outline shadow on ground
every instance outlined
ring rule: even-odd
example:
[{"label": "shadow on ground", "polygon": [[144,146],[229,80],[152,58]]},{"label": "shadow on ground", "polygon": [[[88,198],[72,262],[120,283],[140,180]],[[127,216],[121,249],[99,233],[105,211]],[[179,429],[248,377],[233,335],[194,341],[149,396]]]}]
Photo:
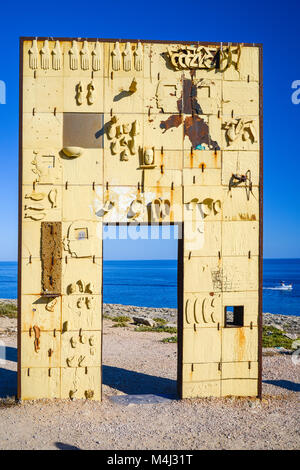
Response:
[{"label": "shadow on ground", "polygon": [[153,394],[170,398],[175,399],[177,398],[177,383],[175,380],[146,374],[107,365],[103,365],[102,371],[103,373],[103,384],[128,394]]},{"label": "shadow on ground", "polygon": [[55,442],[55,446],[60,450],[81,450],[80,448],[75,446],[60,442]]},{"label": "shadow on ground", "polygon": [[17,357],[17,348],[13,347],[5,346],[5,357],[4,359],[8,361],[17,362],[18,358]]},{"label": "shadow on ground", "polygon": [[0,398],[5,398],[9,397],[16,396],[17,392],[17,372],[1,368],[0,369]]},{"label": "shadow on ground", "polygon": [[300,384],[298,383],[286,380],[263,380],[263,383],[269,384],[295,392],[299,392],[300,390]]}]

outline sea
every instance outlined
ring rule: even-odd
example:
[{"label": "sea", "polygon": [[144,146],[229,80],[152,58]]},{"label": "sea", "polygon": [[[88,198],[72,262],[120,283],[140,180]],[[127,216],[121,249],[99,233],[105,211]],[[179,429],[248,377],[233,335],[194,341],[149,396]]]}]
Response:
[{"label": "sea", "polygon": [[[106,260],[103,267],[103,299],[105,303],[111,303],[150,307],[158,307],[177,308],[177,260],[154,260],[110,261]],[[300,259],[265,259],[263,263],[263,311],[275,314],[294,315],[300,316]],[[0,298],[13,299],[17,298],[17,262],[0,262]],[[292,290],[282,290],[280,285],[281,281],[292,286]]]}]

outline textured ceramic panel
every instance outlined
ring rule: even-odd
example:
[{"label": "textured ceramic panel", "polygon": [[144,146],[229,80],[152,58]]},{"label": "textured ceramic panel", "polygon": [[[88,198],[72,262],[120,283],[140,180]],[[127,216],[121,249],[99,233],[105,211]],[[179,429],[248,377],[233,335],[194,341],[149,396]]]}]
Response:
[{"label": "textured ceramic panel", "polygon": [[92,294],[97,295],[101,294],[102,286],[102,259],[82,258],[68,258],[67,261],[62,264],[62,293],[71,296],[74,294]]},{"label": "textured ceramic panel", "polygon": [[195,382],[216,380],[220,380],[221,376],[221,371],[219,367],[219,363],[214,363],[200,364],[194,363],[196,364],[183,364],[183,382]]},{"label": "textured ceramic panel", "polygon": [[211,256],[218,256],[221,251],[221,232],[222,222],[216,222],[206,221],[199,217],[195,214],[193,220],[193,214],[187,213],[185,209],[184,214],[184,256],[188,257]]},{"label": "textured ceramic panel", "polygon": [[48,220],[56,221],[60,221],[62,217],[62,187],[57,185],[36,184],[32,186],[30,185],[23,186],[23,217],[24,224],[31,223],[32,227],[39,226],[41,222]]},{"label": "textured ceramic panel", "polygon": [[101,367],[89,367],[71,368],[67,367],[61,369],[61,398],[79,398],[86,399],[101,400]]},{"label": "textured ceramic panel", "polygon": [[243,115],[237,114],[233,116],[224,116],[222,119],[222,135],[221,144],[223,150],[234,150],[259,151],[259,121],[257,115]]},{"label": "textured ceramic panel", "polygon": [[35,296],[29,295],[23,295],[21,299],[22,310],[21,311],[21,327],[22,331],[29,332],[30,328],[32,329],[34,325],[38,325],[41,331],[49,331],[60,330],[61,326],[61,297],[55,297]]},{"label": "textured ceramic panel", "polygon": [[222,379],[256,379],[258,372],[258,362],[231,362],[227,363],[223,362],[222,365]]},{"label": "textured ceramic panel", "polygon": [[244,222],[222,222],[222,256],[258,256],[259,246],[259,222],[242,221]]},{"label": "textured ceramic panel", "polygon": [[78,41],[63,41],[64,59],[64,66],[63,73],[64,77],[69,77],[83,79],[102,77],[104,74],[104,44],[98,43],[96,49],[96,43],[92,41],[87,41],[82,40]]},{"label": "textured ceramic panel", "polygon": [[223,188],[223,221],[250,221],[254,222],[259,220],[259,192],[258,188],[252,188],[250,194],[248,188],[242,187],[236,187],[231,189],[231,191],[227,188]]},{"label": "textured ceramic panel", "polygon": [[222,116],[231,116],[233,112],[234,115],[247,116],[254,116],[259,114],[259,88],[258,83],[254,82],[249,83],[247,82],[223,81],[222,86]]},{"label": "textured ceramic panel", "polygon": [[192,149],[192,145],[190,150],[184,150],[184,168],[197,169],[216,169],[221,168],[221,151],[216,151],[196,150]]},{"label": "textured ceramic panel", "polygon": [[222,134],[221,125],[222,127],[221,119],[216,115],[185,114],[183,117],[184,148],[186,151],[192,147],[195,150],[213,151],[222,149]]},{"label": "textured ceramic panel", "polygon": [[218,380],[214,380],[204,382],[206,381],[196,383],[192,382],[182,383],[182,398],[210,397],[217,397],[221,396],[221,382]]},{"label": "textured ceramic panel", "polygon": [[63,178],[63,183],[67,183],[71,185],[76,185],[83,184],[92,186],[95,185],[103,185],[103,169],[104,149],[82,149],[82,154],[78,157],[69,157],[62,151],[60,152]]},{"label": "textured ceramic panel", "polygon": [[78,367],[82,368],[94,366],[100,366],[101,362],[101,331],[88,331],[81,329],[80,330],[70,332],[68,331],[63,331],[61,338],[61,367],[77,368]]},{"label": "textured ceramic panel", "polygon": [[64,108],[63,101],[64,103],[64,84],[63,77],[47,77],[39,77],[35,79],[30,77],[24,77],[23,84],[23,112],[26,113],[37,113],[54,113],[54,110],[59,113],[63,112]]},{"label": "textured ceramic panel", "polygon": [[222,380],[221,389],[221,396],[258,396],[258,379],[229,379],[227,380]]},{"label": "textured ceramic panel", "polygon": [[95,295],[87,293],[79,293],[71,295],[62,295],[62,327],[68,331],[77,331],[81,328],[86,331],[101,330],[102,326],[101,316],[102,302],[102,295]]},{"label": "textured ceramic panel", "polygon": [[61,185],[63,180],[62,161],[60,153],[61,149],[53,147],[35,148],[23,150],[23,184],[32,186],[35,184],[36,186],[45,185]]},{"label": "textured ceramic panel", "polygon": [[104,85],[105,92],[104,97],[104,113],[110,113],[112,109],[113,114],[126,114],[130,113],[135,114],[142,114],[144,111],[144,82],[142,77],[136,77],[129,73],[126,77],[116,77],[112,80],[109,78],[105,78]]},{"label": "textured ceramic panel", "polygon": [[97,220],[97,212],[101,209],[103,202],[103,189],[101,186],[97,186],[93,189],[93,185],[86,185],[82,186],[78,185],[68,185],[69,186],[63,188],[63,205],[62,216],[64,221],[71,221],[81,219],[83,218],[87,220]]},{"label": "textured ceramic panel", "polygon": [[201,362],[206,363],[219,362],[221,359],[221,331],[216,328],[197,328],[196,330],[188,328],[184,330],[183,349],[183,363],[194,363]]},{"label": "textured ceramic panel", "polygon": [[88,258],[90,259],[102,257],[102,223],[83,219],[79,219],[72,222],[63,222],[62,227],[62,256],[64,259],[67,255],[68,258],[81,259]]},{"label": "textured ceramic panel", "polygon": [[22,395],[22,400],[33,400],[45,398],[53,399],[56,398],[60,398],[60,368],[43,368],[34,367],[30,368],[22,368],[21,371]]},{"label": "textured ceramic panel", "polygon": [[235,362],[252,361],[256,362],[258,357],[258,332],[257,327],[252,328],[246,327],[226,327],[222,329],[222,362]]},{"label": "textured ceramic panel", "polygon": [[222,259],[214,257],[190,257],[184,257],[184,292],[221,292],[223,288],[222,263]]},{"label": "textured ceramic panel", "polygon": [[21,294],[31,294],[40,296],[42,291],[42,284],[41,286],[42,278],[42,264],[40,258],[32,258],[32,260],[23,257],[22,262],[22,273]]},{"label": "textured ceramic panel", "polygon": [[23,149],[33,149],[31,148],[43,149],[51,147],[56,148],[61,148],[63,140],[63,117],[62,113],[57,113],[55,116],[54,113],[35,113],[34,115],[31,113],[23,113]]},{"label": "textured ceramic panel", "polygon": [[224,319],[222,303],[222,294],[220,293],[207,292],[207,293],[184,293],[183,318],[183,322],[184,328],[198,329],[199,328],[220,328],[224,323]]},{"label": "textured ceramic panel", "polygon": [[112,42],[104,44],[105,58],[104,70],[105,76],[113,80],[120,77],[126,78],[129,77],[134,77],[139,78],[144,76],[145,62],[147,60],[144,53],[144,45],[140,43],[140,46],[137,41],[133,43],[121,42]]},{"label": "textured ceramic panel", "polygon": [[63,72],[65,56],[65,42],[50,40],[45,45],[45,41],[37,40],[39,41],[25,40],[23,43],[23,76],[33,78],[48,78],[52,77],[59,78],[63,76]]},{"label": "textured ceramic panel", "polygon": [[64,77],[63,80],[64,91],[63,100],[63,112],[90,113],[104,113],[104,86],[102,77],[91,78],[91,77],[84,78],[78,77]]},{"label": "textured ceramic panel", "polygon": [[[222,185],[229,186],[233,174],[239,176],[243,175],[247,175],[248,179],[248,185],[251,180],[252,186],[258,186],[259,182],[259,157],[258,152],[244,151],[222,151]],[[240,186],[245,186],[245,183],[238,183],[242,185]],[[238,181],[234,178],[233,182],[235,183]]]},{"label": "textured ceramic panel", "polygon": [[222,267],[216,274],[217,277],[222,287],[223,292],[258,291],[258,257],[250,257],[252,258],[244,257],[222,257]]},{"label": "textured ceramic panel", "polygon": [[183,186],[189,186],[194,184],[202,186],[216,186],[220,185],[221,179],[221,170],[217,169],[206,169],[203,163],[203,167],[195,169],[183,169]]},{"label": "textured ceramic panel", "polygon": [[33,325],[31,332],[21,332],[21,344],[22,352],[21,367],[27,367],[31,368],[40,367],[55,368],[60,366],[61,341],[60,332],[53,332],[41,331],[38,325]]}]

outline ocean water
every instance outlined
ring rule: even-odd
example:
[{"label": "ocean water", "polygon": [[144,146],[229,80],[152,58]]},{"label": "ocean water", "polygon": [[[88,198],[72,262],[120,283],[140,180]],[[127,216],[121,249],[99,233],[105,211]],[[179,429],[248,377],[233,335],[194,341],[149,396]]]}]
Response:
[{"label": "ocean water", "polygon": [[[177,260],[153,260],[139,261],[104,261],[103,298],[105,303],[117,303],[129,305],[152,307],[162,307],[177,308]],[[265,259],[264,264],[263,295],[263,311],[288,315],[300,315],[300,259]],[[17,298],[17,262],[0,262],[0,298]],[[293,285],[293,289],[289,291],[280,290],[280,280]]]}]

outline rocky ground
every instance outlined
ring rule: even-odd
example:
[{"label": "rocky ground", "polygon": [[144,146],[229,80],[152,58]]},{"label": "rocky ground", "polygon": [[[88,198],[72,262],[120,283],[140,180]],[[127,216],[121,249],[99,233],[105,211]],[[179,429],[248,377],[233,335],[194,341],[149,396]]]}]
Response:
[{"label": "rocky ground", "polygon": [[[125,406],[113,402],[111,397],[135,394],[150,394],[174,397],[176,389],[177,344],[163,343],[161,339],[171,337],[170,333],[137,332],[133,323],[129,321],[126,327],[113,328],[116,323],[108,318],[104,318],[103,351],[103,399],[101,403],[81,400],[67,401],[40,401],[17,404],[14,400],[5,397],[15,395],[17,358],[16,347],[16,319],[0,318],[0,340],[5,343],[8,352],[6,363],[0,366],[0,449],[184,449],[298,449],[300,443],[297,392],[299,388],[299,364],[294,363],[290,354],[278,354],[263,357],[263,400],[243,398],[177,400],[173,398],[163,403],[143,404]],[[165,318],[172,324],[176,323],[176,311],[167,309],[142,309],[135,307],[105,305],[105,317],[126,316],[147,316]],[[289,319],[292,331],[296,331],[294,323]],[[282,321],[287,322],[286,316]]]}]

